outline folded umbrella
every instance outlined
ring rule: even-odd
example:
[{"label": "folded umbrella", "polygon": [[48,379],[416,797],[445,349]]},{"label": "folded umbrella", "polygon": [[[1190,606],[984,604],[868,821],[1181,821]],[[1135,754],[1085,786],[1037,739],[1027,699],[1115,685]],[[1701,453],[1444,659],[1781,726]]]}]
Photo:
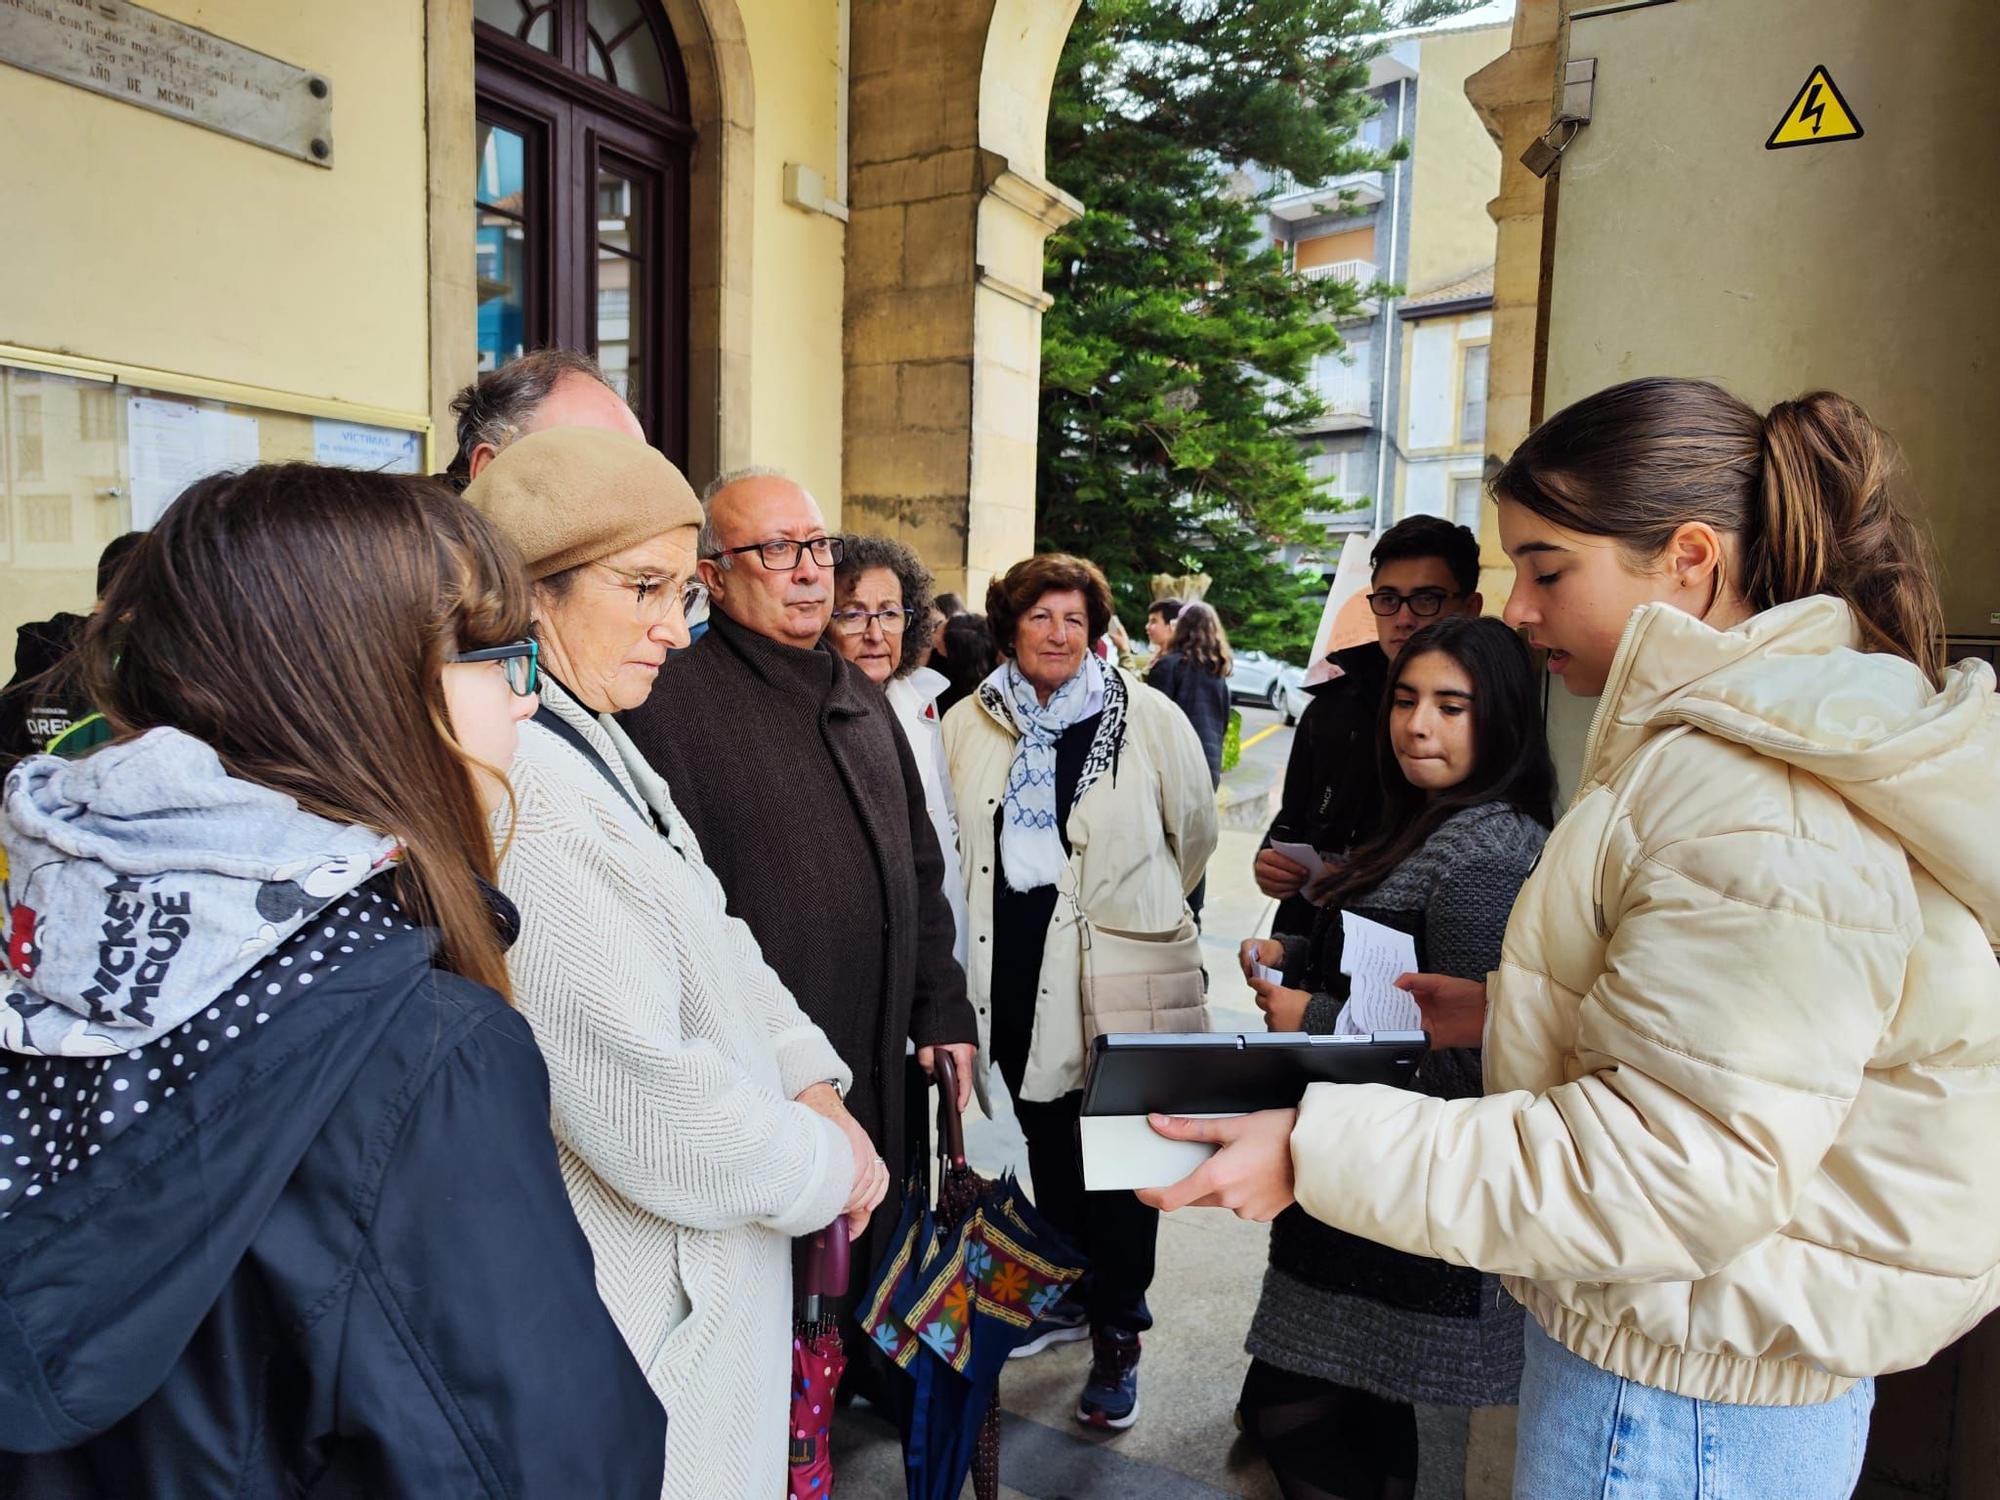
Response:
[{"label": "folded umbrella", "polygon": [[835,1316],[825,1309],[825,1300],[845,1294],[849,1280],[850,1238],[844,1217],[812,1237],[808,1247],[803,1282],[804,1299],[803,1316],[795,1328],[787,1500],[823,1500],[831,1494],[833,1478],[829,1438],[836,1389],[847,1362]]},{"label": "folded umbrella", "polygon": [[954,1071],[946,1055],[939,1062],[941,1175],[935,1211],[923,1205],[924,1186],[918,1183],[865,1303],[862,1325],[876,1342],[916,1383],[913,1421],[905,1444],[909,1500],[956,1500],[970,1471],[979,1500],[994,1500],[998,1493],[998,1378],[1009,1353],[1027,1338],[1034,1323],[1082,1275],[1083,1263],[1042,1220],[1010,1175],[996,1183],[974,1173],[966,1162]]}]

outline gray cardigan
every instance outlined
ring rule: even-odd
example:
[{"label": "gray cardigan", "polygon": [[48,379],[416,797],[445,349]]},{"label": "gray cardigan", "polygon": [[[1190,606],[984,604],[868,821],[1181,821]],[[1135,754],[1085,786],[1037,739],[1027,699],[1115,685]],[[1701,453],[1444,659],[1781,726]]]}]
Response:
[{"label": "gray cardigan", "polygon": [[[1483,981],[1496,965],[1513,901],[1540,852],[1549,830],[1507,803],[1493,801],[1456,813],[1373,889],[1348,901],[1349,908],[1417,935],[1420,959],[1427,971]],[[1341,932],[1337,912],[1324,915],[1312,934],[1282,936],[1286,983],[1313,991],[1301,1028],[1308,1032],[1331,1033],[1346,999],[1346,980],[1338,971]],[[1483,1092],[1477,1049],[1454,1049],[1431,1053],[1419,1071],[1420,1091],[1440,1097],[1475,1097]]]}]

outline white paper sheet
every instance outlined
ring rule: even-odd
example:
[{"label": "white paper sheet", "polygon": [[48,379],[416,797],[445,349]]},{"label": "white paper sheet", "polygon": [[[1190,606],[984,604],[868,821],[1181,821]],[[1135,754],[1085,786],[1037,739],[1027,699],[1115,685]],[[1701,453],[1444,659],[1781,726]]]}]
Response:
[{"label": "white paper sheet", "polygon": [[1410,994],[1395,987],[1395,980],[1418,969],[1413,936],[1350,912],[1342,911],[1343,949],[1340,968],[1351,980],[1349,999],[1335,1022],[1337,1035],[1421,1029],[1421,1014]]},{"label": "white paper sheet", "polygon": [[128,398],[128,464],[131,486],[131,526],[135,531],[150,528],[188,484],[206,475],[255,463],[259,457],[259,431],[257,418],[209,409],[185,402],[135,396]]},{"label": "white paper sheet", "polygon": [[1313,846],[1305,843],[1283,842],[1273,840],[1270,846],[1273,851],[1307,869],[1306,886],[1309,887],[1325,873],[1328,865]]},{"label": "white paper sheet", "polygon": [[1250,973],[1252,978],[1283,986],[1284,978],[1281,970],[1273,968],[1252,960],[1250,968]]}]

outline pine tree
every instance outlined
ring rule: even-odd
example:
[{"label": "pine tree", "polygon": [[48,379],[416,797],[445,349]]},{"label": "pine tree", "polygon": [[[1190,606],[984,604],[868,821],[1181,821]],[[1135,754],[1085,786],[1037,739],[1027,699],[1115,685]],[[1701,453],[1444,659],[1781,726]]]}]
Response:
[{"label": "pine tree", "polygon": [[1049,176],[1086,205],[1083,217],[1050,238],[1044,284],[1055,300],[1044,318],[1037,479],[1038,546],[1091,557],[1107,572],[1128,623],[1143,615],[1154,573],[1208,573],[1209,593],[1235,643],[1297,658],[1310,640],[1324,586],[1273,559],[1280,545],[1318,539],[1304,512],[1325,507],[1289,430],[1322,408],[1301,385],[1313,357],[1340,344],[1334,320],[1353,312],[1364,292],[1343,281],[1295,279],[1263,232],[1262,209],[1243,168],[1259,167],[1309,185],[1386,165],[1404,146],[1380,154],[1359,144],[1355,131],[1375,106],[1364,91],[1380,32],[1464,9],[1465,0],[1085,0],[1059,64],[1050,113]]}]

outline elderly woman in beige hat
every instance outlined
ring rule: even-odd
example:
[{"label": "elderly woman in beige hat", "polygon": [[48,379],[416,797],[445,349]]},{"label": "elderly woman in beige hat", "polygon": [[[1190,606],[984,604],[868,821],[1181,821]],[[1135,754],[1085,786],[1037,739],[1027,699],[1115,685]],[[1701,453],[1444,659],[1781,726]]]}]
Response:
[{"label": "elderly woman in beige hat", "polygon": [[502,813],[500,881],[523,914],[509,966],[517,1004],[534,1029],[551,1073],[553,1125],[573,1206],[595,1252],[600,1293],[669,1412],[666,1494],[779,1495],[786,1466],[791,1304],[789,1240],[845,1216],[857,1233],[888,1186],[883,1163],[838,1100],[850,1073],[763,960],[747,928],[726,913],[724,897],[668,792],[610,716],[645,701],[669,650],[686,644],[699,504],[681,473],[645,443],[607,430],[560,428],[533,433],[504,449],[465,492],[523,551],[537,608],[543,705],[523,731],[512,771],[513,815]]}]

